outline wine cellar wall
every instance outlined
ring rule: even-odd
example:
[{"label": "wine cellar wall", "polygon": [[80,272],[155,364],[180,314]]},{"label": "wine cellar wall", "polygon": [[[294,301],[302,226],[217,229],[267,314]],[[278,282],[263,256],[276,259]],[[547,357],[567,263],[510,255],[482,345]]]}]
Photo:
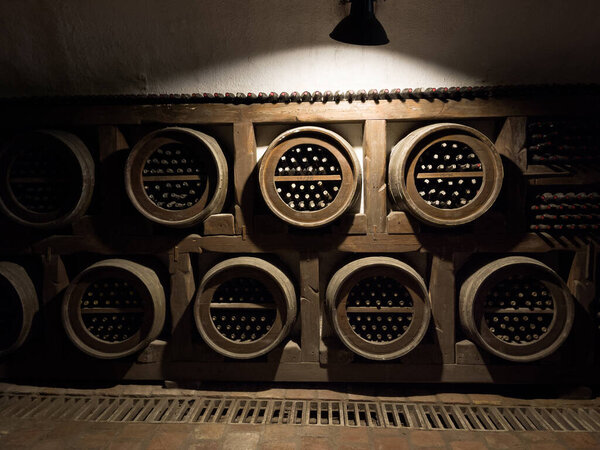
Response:
[{"label": "wine cellar wall", "polygon": [[514,383],[597,383],[600,375],[600,304],[598,299],[600,202],[600,118],[594,108],[600,93],[583,89],[485,91],[452,89],[432,91],[372,91],[355,94],[208,95],[201,97],[58,99],[51,101],[19,100],[0,104],[3,116],[0,156],[0,378],[63,380],[220,380]]}]

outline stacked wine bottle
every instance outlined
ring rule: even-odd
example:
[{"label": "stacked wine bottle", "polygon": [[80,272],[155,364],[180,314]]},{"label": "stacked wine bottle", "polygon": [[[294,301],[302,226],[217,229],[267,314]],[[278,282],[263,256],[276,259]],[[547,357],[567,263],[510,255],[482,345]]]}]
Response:
[{"label": "stacked wine bottle", "polygon": [[194,306],[194,317],[197,328],[204,341],[215,351],[230,358],[243,359],[253,358],[266,354],[282,342],[291,329],[296,317],[297,301],[293,283],[278,267],[264,260],[253,257],[237,257],[222,261],[206,272],[200,283]]},{"label": "stacked wine bottle", "polygon": [[149,199],[159,207],[168,210],[180,210],[190,208],[207,197],[208,183],[208,177],[204,163],[200,155],[191,148],[178,144],[167,144],[154,152],[147,161],[143,169],[143,178],[144,189]]},{"label": "stacked wine bottle", "polygon": [[109,359],[119,358],[131,355],[144,348],[159,335],[164,324],[166,311],[164,291],[156,273],[151,269],[134,262],[120,259],[106,259],[90,266],[75,277],[65,292],[62,308],[62,318],[66,333],[76,347],[93,357]]},{"label": "stacked wine bottle", "polygon": [[163,225],[177,227],[184,227],[196,225],[212,214],[220,212],[225,202],[228,183],[228,173],[227,162],[220,146],[213,137],[193,129],[174,127],[168,127],[149,133],[136,143],[127,160],[125,172],[125,184],[128,196],[140,213],[150,220]]},{"label": "stacked wine bottle", "polygon": [[463,143],[450,141],[442,141],[433,145],[423,152],[418,159],[415,174],[415,184],[420,196],[430,205],[442,209],[453,209],[463,207],[472,201],[480,190],[483,180],[482,163],[472,149]]},{"label": "stacked wine bottle", "polygon": [[81,314],[83,322],[88,331],[102,341],[113,342],[125,341],[139,331],[143,320],[144,312],[143,301],[138,291],[126,281],[120,279],[109,278],[99,280],[88,286],[81,299]]},{"label": "stacked wine bottle", "polygon": [[274,178],[277,192],[282,200],[292,209],[298,211],[315,211],[323,209],[331,203],[339,192],[342,178],[340,166],[335,157],[326,149],[318,145],[300,144],[290,149],[279,159]]},{"label": "stacked wine bottle", "polygon": [[226,338],[238,342],[246,342],[255,341],[263,337],[272,327],[276,314],[276,308],[271,292],[257,279],[239,277],[229,280],[218,287],[214,294],[211,304],[211,317],[214,325],[218,332]]},{"label": "stacked wine bottle", "polygon": [[90,203],[94,186],[94,162],[85,144],[76,136],[70,133],[58,130],[40,130],[17,135],[0,152],[0,177],[3,181],[0,185],[0,208],[13,220],[23,225],[44,228],[56,228],[64,226],[81,217],[86,211]]},{"label": "stacked wine bottle", "polygon": [[577,192],[546,192],[533,195],[530,206],[530,231],[553,231],[560,232],[564,231],[579,232],[597,231],[600,226],[600,193],[589,190]]},{"label": "stacked wine bottle", "polygon": [[597,162],[600,158],[600,122],[589,120],[534,120],[529,123],[527,129],[527,139],[528,159],[530,164],[587,164],[591,162]]},{"label": "stacked wine bottle", "polygon": [[326,291],[326,304],[333,327],[338,337],[345,346],[358,355],[372,360],[389,360],[401,357],[416,348],[427,332],[430,318],[430,303],[425,282],[417,272],[407,264],[391,257],[366,257],[351,262],[341,267],[331,278]]},{"label": "stacked wine bottle", "polygon": [[57,150],[53,152],[40,148],[32,148],[24,151],[14,159],[10,174],[10,184],[16,200],[25,208],[36,213],[46,214],[59,211],[63,205],[72,195],[69,191],[69,180],[73,171],[71,167],[72,163],[69,159],[69,155],[62,151]]},{"label": "stacked wine bottle", "polygon": [[345,307],[352,330],[363,339],[370,342],[389,342],[397,339],[404,334],[410,325],[413,317],[413,301],[406,288],[395,279],[388,277],[380,277],[376,276],[360,280],[351,290]]},{"label": "stacked wine bottle", "polygon": [[419,128],[408,134],[393,147],[389,158],[388,177],[388,185],[393,202],[398,209],[406,210],[426,224],[441,227],[451,227],[471,222],[485,213],[492,205],[500,193],[504,172],[501,159],[493,144],[487,136],[475,129],[461,124],[449,123],[438,123]]},{"label": "stacked wine bottle", "polygon": [[357,206],[360,193],[360,164],[352,146],[340,135],[324,128],[309,126],[304,126],[291,129],[282,133],[273,140],[264,153],[259,166],[259,186],[266,204],[276,216],[294,226],[305,228],[320,227],[332,222],[342,214]]},{"label": "stacked wine bottle", "polygon": [[509,361],[530,362],[544,358],[556,351],[568,337],[574,320],[574,301],[568,287],[555,271],[538,260],[521,256],[511,256],[494,260],[472,273],[461,286],[459,297],[459,310],[460,322],[467,337],[487,352]]},{"label": "stacked wine bottle", "polygon": [[531,278],[519,276],[513,276],[499,283],[490,291],[485,302],[484,317],[490,332],[504,342],[515,344],[524,344],[538,340],[547,333],[554,316],[554,302],[548,289],[540,282]]}]

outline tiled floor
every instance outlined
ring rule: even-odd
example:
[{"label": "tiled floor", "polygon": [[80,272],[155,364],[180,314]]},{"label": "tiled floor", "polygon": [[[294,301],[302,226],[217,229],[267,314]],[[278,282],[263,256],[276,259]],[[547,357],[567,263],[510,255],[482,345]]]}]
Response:
[{"label": "tiled floor", "polygon": [[263,425],[184,424],[93,423],[87,422],[36,422],[28,420],[8,419],[0,422],[0,448],[7,449],[160,449],[277,449],[282,450],[291,449],[424,449],[428,448],[462,450],[495,449],[600,449],[600,433],[493,432],[439,431],[404,431],[396,429],[379,429],[335,427]]},{"label": "tiled floor", "polygon": [[[311,449],[424,449],[428,448],[460,450],[495,449],[600,449],[600,433],[568,432],[555,433],[543,432],[499,432],[427,431],[392,429],[286,425],[172,424],[71,422],[73,421],[38,421],[9,417],[0,419],[0,448],[55,449],[228,449],[236,450],[251,449]],[[0,384],[0,391],[9,392],[79,393],[115,395],[125,394],[132,395],[220,395],[235,396],[325,399],[370,399],[379,398],[427,402],[436,401],[481,404],[565,404],[600,405],[599,399],[590,398],[588,391],[571,393],[515,388],[505,389],[479,388],[477,393],[461,390],[448,391],[444,388],[423,388],[400,392],[397,386],[370,386],[358,385],[310,386],[301,390],[297,386],[237,385],[219,385],[203,386],[202,390],[165,389],[159,386],[118,386],[100,389],[73,389],[21,386]],[[587,399],[574,398],[586,393]],[[510,396],[501,394],[511,392]]]}]

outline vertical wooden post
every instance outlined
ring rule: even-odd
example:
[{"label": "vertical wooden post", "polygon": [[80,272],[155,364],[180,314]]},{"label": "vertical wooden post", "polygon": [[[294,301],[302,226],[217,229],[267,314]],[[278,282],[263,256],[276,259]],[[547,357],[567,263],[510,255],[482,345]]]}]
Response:
[{"label": "vertical wooden post", "polygon": [[300,294],[301,336],[301,360],[304,362],[314,362],[319,360],[320,326],[320,308],[319,275],[319,260],[317,254],[308,253],[300,255],[300,276],[301,290]]},{"label": "vertical wooden post", "polygon": [[46,252],[42,257],[43,272],[42,293],[42,311],[44,340],[46,348],[49,353],[62,353],[63,344],[61,337],[63,334],[62,330],[61,315],[62,298],[58,295],[69,285],[69,279],[64,264],[60,255],[53,254],[51,248],[48,248]]},{"label": "vertical wooden post", "polygon": [[508,117],[505,121],[501,130],[495,142],[495,146],[499,154],[509,161],[504,163],[504,188],[511,203],[506,206],[505,211],[508,231],[517,232],[521,232],[527,227],[526,220],[526,186],[523,180],[522,173],[526,171],[527,167],[527,153],[525,149],[526,135],[526,129],[527,117]]},{"label": "vertical wooden post", "polygon": [[451,255],[447,254],[440,255],[433,255],[429,291],[431,300],[432,312],[437,339],[442,355],[443,364],[455,364],[455,315],[456,305],[454,263]]},{"label": "vertical wooden post", "polygon": [[194,332],[193,328],[192,305],[193,298],[195,291],[195,281],[189,253],[179,253],[176,246],[169,254],[170,292],[171,337],[170,341],[171,349],[171,355],[174,360],[184,359],[192,349],[191,337]]},{"label": "vertical wooden post", "polygon": [[526,139],[526,129],[527,117],[508,117],[505,121],[495,143],[495,146],[499,154],[511,160],[520,170],[524,172],[527,166],[527,156],[524,150]]},{"label": "vertical wooden post", "polygon": [[386,120],[366,120],[364,126],[363,141],[364,163],[364,189],[365,211],[367,218],[367,228],[369,233],[383,233],[386,229],[387,201],[386,176],[387,166],[386,143]]},{"label": "vertical wooden post", "polygon": [[596,290],[591,271],[593,254],[593,248],[589,244],[584,251],[577,251],[574,256],[567,282],[567,285],[571,293],[585,309],[589,311],[596,294]]},{"label": "vertical wooden post", "polygon": [[[113,126],[98,126],[99,166],[96,172],[99,174],[101,193],[101,206],[104,213],[102,217],[107,225],[113,228],[118,228],[118,221],[114,221],[114,213],[118,214],[122,212],[121,200],[124,192],[124,181],[123,170],[124,164],[129,148],[125,139],[117,127]],[[123,152],[121,158],[121,154],[117,155],[118,152]]]},{"label": "vertical wooden post", "polygon": [[235,230],[236,234],[245,234],[245,231],[252,227],[251,221],[245,219],[243,213],[246,210],[246,217],[250,217],[253,212],[253,195],[255,187],[254,175],[256,163],[256,141],[254,131],[254,125],[250,122],[237,122],[233,124],[234,134],[234,181],[235,203]]}]

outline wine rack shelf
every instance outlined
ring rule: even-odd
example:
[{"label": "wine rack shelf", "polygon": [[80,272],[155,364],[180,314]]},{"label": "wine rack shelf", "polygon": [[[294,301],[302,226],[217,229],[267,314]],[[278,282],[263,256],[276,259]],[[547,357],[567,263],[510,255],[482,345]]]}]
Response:
[{"label": "wine rack shelf", "polygon": [[299,127],[280,134],[268,147],[261,161],[259,172],[259,181],[262,194],[268,206],[278,217],[295,226],[307,228],[322,226],[333,221],[350,208],[356,201],[360,193],[360,165],[353,149],[347,141],[337,134],[326,129],[315,127]]},{"label": "wine rack shelf", "polygon": [[477,130],[458,124],[441,123],[427,126],[414,131],[401,140],[392,150],[390,158],[389,173],[390,192],[394,201],[400,208],[405,207],[420,220],[430,225],[444,227],[460,225],[474,220],[486,212],[496,200],[502,186],[503,168],[500,158],[491,141]]},{"label": "wine rack shelf", "polygon": [[58,228],[67,225],[84,215],[91,201],[95,182],[94,162],[85,144],[74,134],[56,130],[40,130],[16,136],[0,153],[0,177],[3,181],[0,187],[0,209],[12,220],[25,226],[45,228]]},{"label": "wine rack shelf", "polygon": [[0,378],[74,380],[366,381],[370,382],[593,383],[600,377],[598,279],[599,205],[597,91],[580,90],[553,92],[519,90],[502,96],[471,94],[462,89],[434,94],[419,90],[345,95],[330,94],[247,98],[213,96],[189,103],[182,97],[102,102],[2,102],[4,134],[0,159],[0,283],[4,295],[0,301]]},{"label": "wine rack shelf", "polygon": [[144,348],[157,337],[162,329],[165,318],[165,298],[163,289],[156,275],[151,269],[130,261],[117,259],[107,259],[92,265],[75,277],[65,292],[62,308],[62,319],[67,335],[76,347],[93,357],[110,359],[128,356]]}]

